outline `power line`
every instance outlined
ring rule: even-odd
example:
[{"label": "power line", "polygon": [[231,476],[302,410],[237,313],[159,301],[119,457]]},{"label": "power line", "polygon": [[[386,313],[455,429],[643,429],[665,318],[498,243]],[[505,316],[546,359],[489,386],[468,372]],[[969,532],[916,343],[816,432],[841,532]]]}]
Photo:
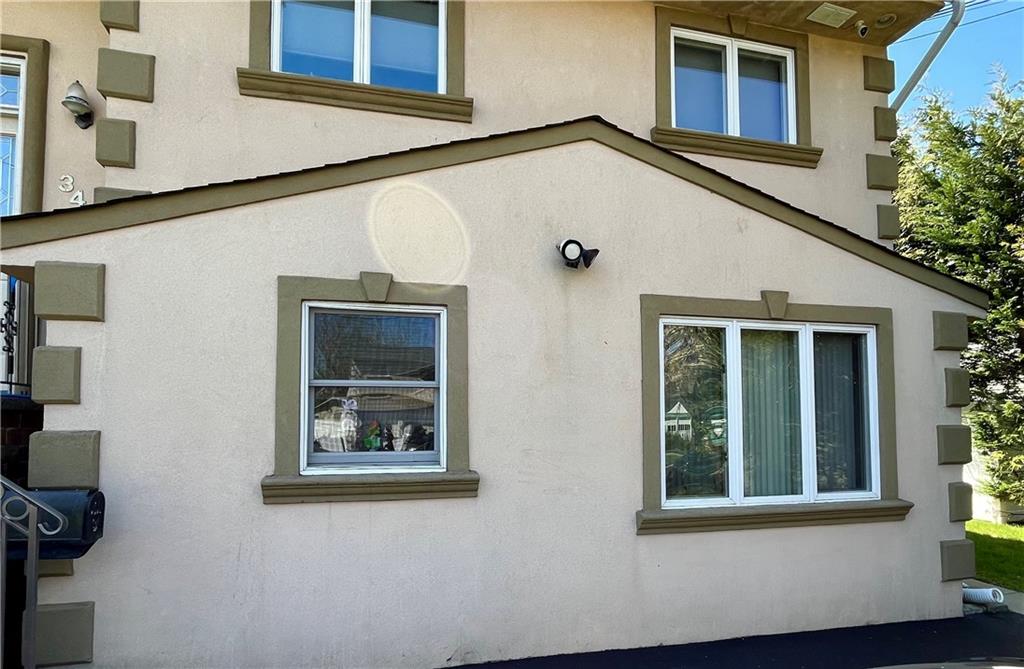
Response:
[{"label": "power line", "polygon": [[[964,27],[990,19],[999,17],[1019,11],[1024,10],[1024,6],[1020,6],[1003,12],[983,17],[962,24],[958,27]],[[900,40],[896,44],[907,42],[939,34],[941,30],[936,31]]]},{"label": "power line", "polygon": [[[990,7],[995,5],[1001,4],[1007,0],[966,0],[965,5],[965,14],[982,7]],[[953,9],[951,5],[944,5],[943,8],[923,21],[922,23],[947,17],[952,13]]]}]

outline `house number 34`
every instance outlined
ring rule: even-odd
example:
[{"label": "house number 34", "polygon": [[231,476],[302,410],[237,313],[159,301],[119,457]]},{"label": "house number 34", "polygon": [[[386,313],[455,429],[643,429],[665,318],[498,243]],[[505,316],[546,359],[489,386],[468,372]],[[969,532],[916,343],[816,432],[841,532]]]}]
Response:
[{"label": "house number 34", "polygon": [[60,176],[59,181],[58,190],[63,193],[73,193],[69,200],[70,203],[80,207],[86,203],[82,189],[75,190],[74,185],[74,176],[67,174]]}]

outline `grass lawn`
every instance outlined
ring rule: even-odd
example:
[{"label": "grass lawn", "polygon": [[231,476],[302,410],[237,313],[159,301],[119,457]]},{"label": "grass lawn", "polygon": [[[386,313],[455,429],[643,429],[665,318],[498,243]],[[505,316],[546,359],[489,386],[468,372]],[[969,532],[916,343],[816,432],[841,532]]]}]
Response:
[{"label": "grass lawn", "polygon": [[1001,525],[980,520],[971,520],[966,523],[966,536],[975,543],[977,579],[1018,591],[1024,591],[1024,526]]}]

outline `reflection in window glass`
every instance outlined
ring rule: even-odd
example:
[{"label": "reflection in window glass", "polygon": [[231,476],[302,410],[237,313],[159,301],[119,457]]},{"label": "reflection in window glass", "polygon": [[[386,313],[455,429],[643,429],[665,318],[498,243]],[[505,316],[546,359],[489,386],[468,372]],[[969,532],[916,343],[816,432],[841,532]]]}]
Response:
[{"label": "reflection in window glass", "polygon": [[21,107],[23,97],[21,88],[23,71],[26,63],[25,59],[11,54],[4,54],[0,63],[0,103],[3,107],[3,113],[0,117],[0,216],[7,216],[20,213],[20,198],[18,192],[22,167],[18,141],[18,136],[22,131],[23,111]]},{"label": "reflection in window glass", "polygon": [[325,311],[314,313],[313,378],[344,380],[435,380],[435,348],[437,317],[402,315],[349,313]]},{"label": "reflection in window glass", "polygon": [[664,403],[662,416],[665,448],[665,483],[667,500],[697,497],[722,497],[728,495],[727,485],[728,473],[727,452],[725,332],[722,328],[674,325],[664,325]]},{"label": "reflection in window glass", "polygon": [[676,38],[674,46],[675,54],[675,127],[721,133],[727,132],[726,76],[726,46]]},{"label": "reflection in window glass", "polygon": [[16,213],[14,203],[14,186],[16,179],[16,139],[14,135],[0,135],[0,216],[7,216]]},{"label": "reflection in window glass", "polygon": [[867,338],[864,334],[824,332],[815,332],[814,340],[815,420],[818,490],[824,492],[868,490],[870,485],[869,425],[867,367]]},{"label": "reflection in window glass", "polygon": [[438,92],[438,35],[439,15],[437,2],[403,1],[396,0],[389,2],[371,2],[371,22],[370,83],[380,85],[431,92]]},{"label": "reflection in window glass", "polygon": [[742,136],[775,141],[788,141],[788,121],[787,76],[786,61],[785,57],[738,49],[740,133]]},{"label": "reflection in window glass", "polygon": [[0,75],[0,105],[9,106],[19,106],[20,77],[16,70],[10,71],[5,67]]},{"label": "reflection in window glass", "polygon": [[741,333],[741,354],[743,438],[744,494],[750,496],[798,495],[802,493],[800,388],[799,379],[799,341],[798,332],[744,329]]},{"label": "reflection in window glass", "polygon": [[285,72],[352,81],[355,43],[354,2],[312,2],[301,0],[283,0],[281,8],[281,69]]},{"label": "reflection in window glass", "polygon": [[313,453],[410,453],[435,450],[435,388],[319,387],[313,391]]}]

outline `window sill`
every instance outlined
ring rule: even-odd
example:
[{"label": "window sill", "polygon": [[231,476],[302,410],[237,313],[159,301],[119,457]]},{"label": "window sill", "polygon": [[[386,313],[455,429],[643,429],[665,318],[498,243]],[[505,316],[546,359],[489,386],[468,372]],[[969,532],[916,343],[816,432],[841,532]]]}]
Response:
[{"label": "window sill", "polygon": [[369,501],[469,497],[477,496],[480,476],[474,471],[455,472],[397,473],[305,476],[301,475],[267,476],[261,480],[263,503],[271,504],[352,501]]},{"label": "window sill", "polygon": [[258,97],[298,101],[373,111],[468,123],[472,121],[473,98],[400,89],[341,81],[324,78],[246,68],[237,68],[237,78],[240,94]]},{"label": "window sill", "polygon": [[864,501],[765,505],[761,506],[671,509],[651,511],[641,510],[636,513],[637,534],[677,533],[817,525],[896,521],[904,520],[914,503],[898,499]]},{"label": "window sill", "polygon": [[823,152],[821,148],[810,146],[746,138],[707,132],[658,126],[651,129],[651,141],[668,150],[713,155],[810,168],[816,168]]}]

